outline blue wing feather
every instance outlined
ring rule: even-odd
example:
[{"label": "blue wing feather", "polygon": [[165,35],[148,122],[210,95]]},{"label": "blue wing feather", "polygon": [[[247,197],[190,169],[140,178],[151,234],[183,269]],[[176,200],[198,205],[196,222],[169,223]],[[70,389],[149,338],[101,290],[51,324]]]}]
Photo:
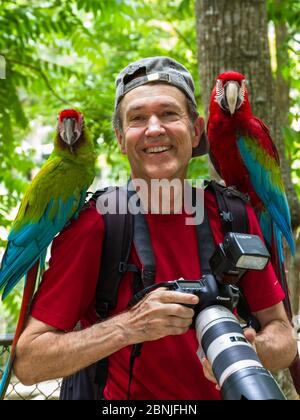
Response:
[{"label": "blue wing feather", "polygon": [[267,211],[262,211],[260,215],[259,216],[259,222],[262,232],[263,236],[268,244],[271,245],[272,237],[272,220],[269,212]]},{"label": "blue wing feather", "polygon": [[[74,211],[74,204],[79,200],[75,213],[77,215],[84,202],[84,198],[86,194],[86,189],[80,193],[80,199],[74,195],[70,197],[66,202],[61,199],[55,200],[49,202],[45,211],[41,218],[34,224],[30,223],[21,228],[19,231],[12,230],[9,235],[7,248],[2,262],[0,274],[0,289],[4,288],[2,299],[4,299],[17,283],[39,259],[42,266],[44,265],[46,252],[47,248],[57,233],[61,231],[67,222],[72,218]],[[56,215],[52,219],[48,216],[53,208],[56,208]]]},{"label": "blue wing feather", "polygon": [[[263,216],[261,225],[263,234],[266,234],[266,240],[271,238],[271,234],[269,220],[271,219],[275,223],[277,228],[285,237],[290,248],[292,255],[295,255],[295,247],[292,233],[290,211],[285,193],[276,185],[272,179],[272,173],[263,166],[248,146],[245,138],[242,135],[237,142],[239,151],[243,161],[247,169],[253,188],[264,204],[270,216],[270,219],[265,215]],[[278,248],[281,249],[283,245],[278,243]],[[277,241],[280,235],[277,234]],[[282,250],[280,255],[283,257]]]}]

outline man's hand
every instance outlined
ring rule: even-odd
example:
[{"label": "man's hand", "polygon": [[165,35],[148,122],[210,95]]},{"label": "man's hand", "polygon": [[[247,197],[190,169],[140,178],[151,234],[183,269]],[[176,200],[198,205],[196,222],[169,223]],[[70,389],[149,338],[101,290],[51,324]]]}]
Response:
[{"label": "man's hand", "polygon": [[[216,379],[213,372],[212,367],[210,363],[207,358],[203,357],[201,360],[203,368],[204,376],[209,380],[215,384],[216,384],[216,390],[220,390]],[[253,347],[256,352],[255,341],[256,335],[256,331],[251,328],[247,328],[244,330],[244,334],[249,343],[253,346]]]},{"label": "man's hand", "polygon": [[170,291],[164,288],[160,288],[148,294],[130,310],[123,314],[126,318],[122,323],[131,342],[136,343],[156,340],[169,335],[178,335],[186,333],[192,323],[194,313],[193,309],[183,305],[194,305],[199,302],[199,298],[193,294],[183,293],[175,291]]}]

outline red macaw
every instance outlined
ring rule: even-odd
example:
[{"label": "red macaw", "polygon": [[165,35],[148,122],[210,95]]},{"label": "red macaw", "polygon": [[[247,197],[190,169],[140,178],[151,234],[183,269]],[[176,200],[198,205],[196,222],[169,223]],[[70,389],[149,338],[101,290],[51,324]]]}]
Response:
[{"label": "red macaw", "polygon": [[[292,313],[285,270],[282,236],[286,239],[293,257],[295,253],[295,248],[292,231],[290,211],[280,171],[279,155],[270,135],[268,127],[259,119],[253,115],[250,104],[244,76],[237,72],[229,71],[221,74],[217,77],[215,86],[212,92],[210,104],[207,131],[211,160],[216,170],[227,185],[234,185],[240,191],[249,195],[250,201],[256,212],[262,232],[269,249],[273,266],[285,293],[284,305],[288,316],[292,322]],[[290,371],[296,390],[300,395],[300,360],[298,356],[290,367]]]},{"label": "red macaw", "polygon": [[285,304],[287,311],[291,319],[291,314],[284,265],[284,259],[282,241],[283,234],[293,255],[295,255],[295,249],[291,225],[291,220],[289,208],[280,171],[280,164],[277,150],[270,136],[268,127],[252,113],[244,76],[237,72],[230,71],[220,74],[217,78],[212,94],[210,103],[208,125],[207,129],[211,160],[216,170],[227,185],[234,185],[240,191],[249,195],[251,203],[255,210],[259,220],[263,235],[270,250],[272,263],[286,295]]}]

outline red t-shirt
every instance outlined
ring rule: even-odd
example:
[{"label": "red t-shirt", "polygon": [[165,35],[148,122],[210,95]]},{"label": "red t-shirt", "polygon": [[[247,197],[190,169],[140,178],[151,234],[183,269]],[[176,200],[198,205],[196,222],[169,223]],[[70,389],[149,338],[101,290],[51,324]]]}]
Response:
[{"label": "red t-shirt", "polygon": [[[68,331],[72,330],[80,319],[87,326],[97,321],[94,309],[94,300],[100,264],[104,230],[104,220],[92,204],[54,240],[48,269],[36,294],[31,309],[32,316],[58,329]],[[191,329],[186,334],[178,336],[170,336],[143,344],[141,354],[135,361],[131,391],[131,399],[192,400],[219,399],[220,395],[213,384],[204,378],[201,364],[196,353],[198,346],[195,331]],[[156,264],[156,282],[178,279],[182,277],[186,279],[199,279],[201,275],[195,226],[185,224],[185,214],[167,215],[145,214],[148,225]],[[243,279],[242,286],[252,311],[258,311],[278,303],[285,297],[270,263],[262,272],[247,272]],[[129,361],[132,345],[109,356],[109,374],[104,395],[106,399],[127,399]],[[223,241],[223,235],[214,195],[205,191],[205,202],[211,227],[216,244]],[[125,273],[118,295],[118,303],[112,314],[125,310],[133,292],[133,273]],[[249,233],[262,235],[252,208],[248,207]],[[131,248],[130,261],[140,266],[134,247]]]}]

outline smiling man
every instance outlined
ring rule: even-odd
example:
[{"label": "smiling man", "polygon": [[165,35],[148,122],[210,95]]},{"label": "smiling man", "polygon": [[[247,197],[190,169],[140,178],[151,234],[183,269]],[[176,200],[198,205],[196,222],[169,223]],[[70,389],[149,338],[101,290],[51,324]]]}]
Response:
[{"label": "smiling man", "polygon": [[[128,304],[136,289],[134,272],[125,272],[119,287],[115,306],[107,319],[98,319],[95,312],[95,294],[99,275],[103,262],[104,221],[92,201],[74,222],[65,228],[53,242],[50,265],[34,298],[28,323],[19,341],[14,371],[23,383],[30,384],[48,379],[70,375],[110,356],[103,395],[106,400],[126,399],[129,386],[131,399],[158,400],[189,400],[220,399],[220,392],[216,389],[209,365],[205,364],[205,373],[197,355],[198,344],[194,329],[190,328],[194,313],[191,307],[198,302],[198,296],[158,288],[129,309]],[[191,157],[207,153],[203,119],[198,116],[192,77],[184,66],[169,57],[151,57],[132,63],[121,72],[117,79],[114,123],[116,134],[122,153],[127,155],[131,168],[131,176],[134,185],[140,178],[148,184],[157,179],[184,182]],[[296,354],[295,341],[282,304],[283,294],[272,268],[269,263],[263,272],[245,274],[241,285],[251,309],[261,323],[262,331],[257,335],[251,329],[246,332],[247,337],[255,346],[264,365],[270,369],[280,369],[289,365]],[[196,227],[185,223],[186,213],[172,211],[175,202],[170,197],[170,214],[145,213],[145,218],[156,263],[155,283],[177,279],[201,279],[201,269],[199,255],[207,244],[201,243],[198,250]],[[222,242],[224,236],[216,200],[212,193],[206,192],[205,204],[215,245]],[[249,233],[261,235],[253,210],[247,205]],[[129,263],[142,273],[143,267],[133,242],[129,254]],[[142,342],[142,350],[132,370],[132,348]],[[85,328],[79,331],[74,329],[79,321]]]},{"label": "smiling man", "polygon": [[178,89],[173,86],[156,84],[148,85],[138,87],[127,94],[121,104],[120,111],[123,118],[123,128],[115,130],[123,153],[127,154],[130,164],[133,178],[139,178],[147,180],[165,178],[170,180],[176,178],[185,181],[188,163],[191,157],[192,148],[199,144],[199,134],[203,129],[203,119],[198,118],[192,123],[188,114],[187,97]]},{"label": "smiling man", "polygon": [[[117,80],[117,87],[116,108],[114,121],[117,137],[123,153],[127,154],[130,164],[133,178],[141,178],[147,180],[164,178],[169,179],[179,178],[182,182],[186,177],[187,166],[192,154],[192,149],[197,147],[201,136],[204,130],[204,120],[198,114],[193,92],[194,88],[191,76],[187,70],[178,63],[174,69],[174,60],[165,58],[158,60],[145,59],[140,61],[137,72],[133,64],[122,72]],[[202,136],[202,142],[198,149],[198,154],[203,154],[206,150],[205,140]]]}]

